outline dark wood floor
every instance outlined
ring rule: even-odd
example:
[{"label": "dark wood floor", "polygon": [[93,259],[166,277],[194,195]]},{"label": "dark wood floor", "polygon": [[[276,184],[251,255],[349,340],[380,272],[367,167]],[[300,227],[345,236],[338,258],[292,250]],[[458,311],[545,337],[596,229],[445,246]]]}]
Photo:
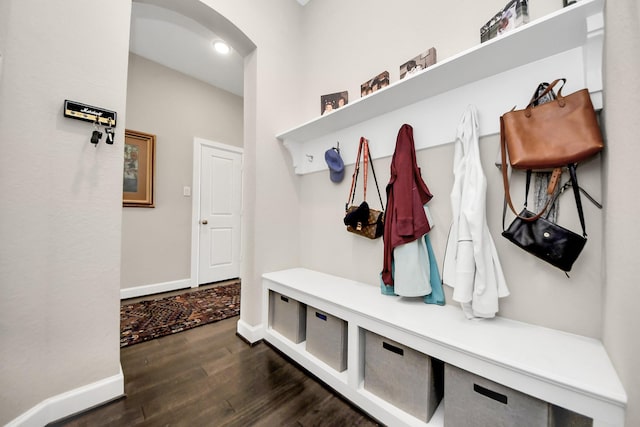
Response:
[{"label": "dark wood floor", "polygon": [[237,317],[169,336],[123,348],[121,352],[121,363],[125,378],[126,397],[63,421],[51,424],[56,427],[67,426],[300,426],[376,426],[375,422],[357,409],[351,406],[264,343],[251,347],[235,335]]}]

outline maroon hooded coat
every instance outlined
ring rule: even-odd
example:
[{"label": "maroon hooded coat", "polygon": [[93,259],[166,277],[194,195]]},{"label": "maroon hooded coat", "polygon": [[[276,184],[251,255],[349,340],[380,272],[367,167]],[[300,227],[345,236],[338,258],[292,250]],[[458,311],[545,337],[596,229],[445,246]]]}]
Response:
[{"label": "maroon hooded coat", "polygon": [[421,176],[420,169],[417,164],[413,134],[413,129],[409,124],[404,124],[399,131],[391,164],[391,173],[390,180],[386,188],[387,198],[387,206],[385,211],[384,248],[384,261],[382,273],[382,281],[389,286],[393,285],[392,267],[393,255],[393,249],[397,246],[411,242],[425,235],[431,228],[424,210],[424,205],[433,197]]}]

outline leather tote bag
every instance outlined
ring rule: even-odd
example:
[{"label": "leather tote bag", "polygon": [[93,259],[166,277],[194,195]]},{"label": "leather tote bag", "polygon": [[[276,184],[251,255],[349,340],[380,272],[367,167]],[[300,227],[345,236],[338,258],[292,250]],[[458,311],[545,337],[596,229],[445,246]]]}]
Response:
[{"label": "leather tote bag", "polygon": [[[505,141],[510,163],[514,169],[551,169],[582,161],[601,151],[603,147],[603,140],[588,90],[583,89],[566,96],[561,95],[566,79],[562,78],[554,81],[536,98],[532,98],[527,107],[522,110],[514,110],[504,114],[501,119],[503,121],[502,134]],[[558,91],[555,100],[534,106],[535,101],[553,89],[561,81],[562,85]]]},{"label": "leather tote bag", "polygon": [[[515,215],[520,215],[514,208],[510,197],[507,165],[507,158],[512,168],[531,170],[554,170],[546,193],[553,195],[563,167],[580,162],[600,152],[604,146],[602,136],[588,90],[582,89],[567,96],[561,95],[566,79],[555,79],[542,93],[536,93],[524,110],[513,110],[500,117],[501,153],[503,182],[506,202]],[[536,105],[537,101],[552,91],[560,81],[562,84],[554,100]],[[534,221],[540,218],[550,204],[550,196],[540,212],[531,216],[519,216],[523,221]]]}]

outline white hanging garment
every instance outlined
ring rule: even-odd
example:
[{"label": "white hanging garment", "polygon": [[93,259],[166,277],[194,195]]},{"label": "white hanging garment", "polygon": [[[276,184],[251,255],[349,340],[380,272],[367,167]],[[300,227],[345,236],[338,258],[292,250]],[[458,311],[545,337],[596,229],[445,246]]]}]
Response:
[{"label": "white hanging garment", "polygon": [[476,108],[470,105],[466,110],[458,127],[453,161],[454,181],[451,196],[453,218],[446,249],[443,270],[443,283],[454,288],[453,300],[460,302],[464,313],[469,318],[490,318],[495,316],[498,311],[498,299],[510,295],[507,286],[495,246],[486,221],[486,192],[487,184],[479,156],[478,124]]}]

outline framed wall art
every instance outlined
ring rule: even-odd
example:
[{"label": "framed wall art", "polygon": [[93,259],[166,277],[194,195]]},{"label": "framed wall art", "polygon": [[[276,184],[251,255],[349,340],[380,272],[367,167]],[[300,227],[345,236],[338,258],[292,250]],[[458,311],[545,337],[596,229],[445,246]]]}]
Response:
[{"label": "framed wall art", "polygon": [[128,207],[154,207],[154,180],[155,158],[155,145],[156,139],[155,135],[132,130],[126,129],[125,134],[124,162],[123,185],[123,206]]}]

